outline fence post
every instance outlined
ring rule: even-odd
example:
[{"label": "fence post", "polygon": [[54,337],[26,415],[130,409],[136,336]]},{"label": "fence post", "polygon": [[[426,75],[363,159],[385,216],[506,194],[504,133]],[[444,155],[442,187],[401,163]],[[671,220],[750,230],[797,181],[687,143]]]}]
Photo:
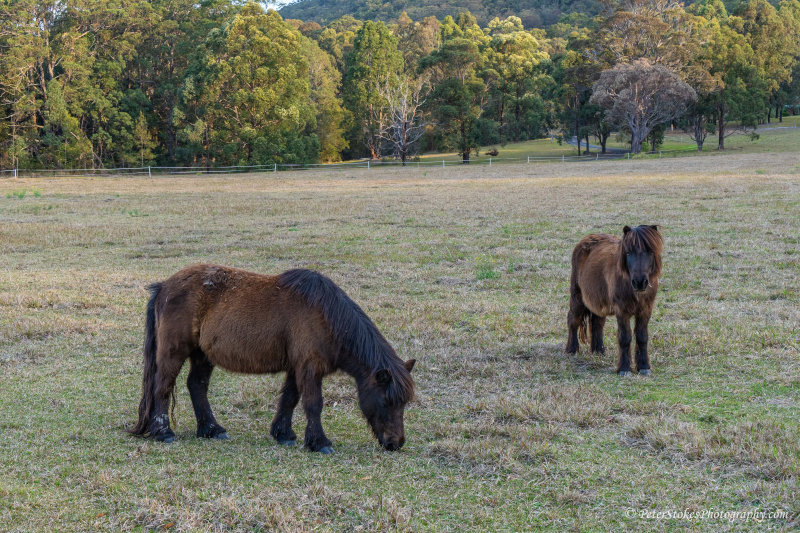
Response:
[{"label": "fence post", "polygon": [[276,173],[277,171],[277,164],[275,161],[273,164],[273,172]]},{"label": "fence post", "polygon": [[18,170],[16,167],[14,170],[14,179],[17,179],[18,175]]},{"label": "fence post", "polygon": [[565,157],[563,153],[562,155],[562,163],[566,162],[565,161]]},{"label": "fence post", "polygon": [[597,152],[596,156],[596,160],[599,160],[599,152]]},{"label": "fence post", "polygon": [[530,161],[530,156],[527,156],[527,162],[529,165]]},{"label": "fence post", "polygon": [[367,163],[367,168],[370,169],[370,160],[368,160]]},{"label": "fence post", "polygon": [[492,159],[490,156],[489,161],[489,166],[492,166]]},{"label": "fence post", "polygon": [[151,178],[152,178],[151,170],[151,166],[148,166],[148,177]]},{"label": "fence post", "polygon": [[660,149],[659,151],[659,158],[663,157],[662,156],[662,153]]},{"label": "fence post", "polygon": [[445,160],[442,160],[442,166],[444,169],[445,165]]},{"label": "fence post", "polygon": [[630,159],[630,153],[629,151],[626,155],[626,159]]}]

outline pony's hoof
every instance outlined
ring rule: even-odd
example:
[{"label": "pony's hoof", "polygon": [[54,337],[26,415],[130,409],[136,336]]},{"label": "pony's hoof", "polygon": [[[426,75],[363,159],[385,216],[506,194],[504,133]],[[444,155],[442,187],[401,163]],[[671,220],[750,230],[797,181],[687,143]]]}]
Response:
[{"label": "pony's hoof", "polygon": [[643,376],[650,376],[652,373],[653,372],[649,369],[643,369],[639,371],[639,374]]},{"label": "pony's hoof", "polygon": [[298,440],[294,439],[288,439],[286,440],[279,440],[277,441],[280,445],[290,447],[296,446]]},{"label": "pony's hoof", "polygon": [[176,437],[174,433],[171,429],[166,428],[161,430],[154,434],[151,434],[156,441],[167,443],[171,443],[175,441]]},{"label": "pony's hoof", "polygon": [[226,429],[221,426],[214,424],[204,426],[198,426],[196,434],[198,438],[214,439],[223,440],[230,438],[227,436]]},{"label": "pony's hoof", "polygon": [[330,446],[326,446],[318,450],[318,452],[326,455],[331,454],[335,453],[334,452],[333,448]]},{"label": "pony's hoof", "polygon": [[621,377],[627,377],[631,376],[631,371],[619,371],[618,374]]}]

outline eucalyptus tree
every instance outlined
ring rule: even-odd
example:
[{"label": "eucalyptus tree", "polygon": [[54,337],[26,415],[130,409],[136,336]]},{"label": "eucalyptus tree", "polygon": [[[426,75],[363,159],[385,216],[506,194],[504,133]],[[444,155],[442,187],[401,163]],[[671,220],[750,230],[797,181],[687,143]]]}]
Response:
[{"label": "eucalyptus tree", "polygon": [[485,68],[481,76],[487,81],[490,95],[494,98],[500,139],[504,144],[508,136],[508,127],[507,109],[511,111],[513,119],[512,137],[515,141],[519,140],[522,126],[525,103],[538,96],[537,85],[543,76],[540,67],[543,63],[549,61],[549,56],[541,50],[538,40],[522,26],[522,22],[518,17],[512,16],[504,20],[496,18],[491,21],[486,29],[489,40],[485,48]]},{"label": "eucalyptus tree", "polygon": [[429,73],[434,89],[431,96],[431,112],[442,134],[446,147],[454,148],[460,153],[462,162],[469,163],[471,151],[479,147],[478,120],[481,114],[486,92],[485,82],[477,75],[483,65],[484,58],[481,49],[488,40],[471,15],[462,12],[457,21],[448,16],[443,21],[441,27],[442,45],[420,61],[421,68]]},{"label": "eucalyptus tree", "polygon": [[398,41],[383,22],[367,21],[357,32],[353,44],[353,48],[347,59],[347,70],[344,81],[343,90],[344,103],[352,118],[352,124],[349,141],[352,148],[362,147],[373,160],[382,156],[382,139],[380,133],[388,123],[387,102],[380,90],[381,85],[386,83],[395,84],[399,74],[403,68],[403,57],[398,48]]},{"label": "eucalyptus tree", "polygon": [[388,119],[386,125],[379,132],[380,137],[391,146],[395,155],[400,158],[404,167],[408,157],[413,151],[415,146],[424,133],[429,124],[424,118],[424,110],[425,100],[429,93],[428,80],[423,76],[415,78],[404,76],[394,84],[389,80],[378,89],[387,103]]},{"label": "eucalyptus tree", "polygon": [[[593,124],[607,121],[597,118],[594,109],[584,110],[590,103],[593,85],[597,80],[603,68],[608,68],[602,57],[594,53],[592,33],[587,30],[573,32],[567,43],[566,51],[554,59],[553,77],[555,82],[553,86],[552,98],[561,110],[560,119],[565,131],[573,131],[576,137],[578,154],[581,155],[581,139],[588,136],[594,129]],[[585,148],[588,152],[588,141]]]},{"label": "eucalyptus tree", "polygon": [[222,26],[231,19],[240,8],[237,1],[229,0],[156,0],[150,3],[154,13],[151,23],[144,28],[145,35],[134,58],[130,61],[125,73],[129,90],[139,90],[146,98],[142,110],[158,133],[160,159],[170,164],[189,162],[198,155],[193,146],[181,142],[187,140],[182,136],[183,112],[180,105],[181,92],[192,65],[200,62],[205,51],[204,42],[211,31]]},{"label": "eucalyptus tree", "polygon": [[607,116],[612,123],[625,127],[631,132],[631,151],[639,154],[643,142],[655,127],[667,124],[683,115],[691,104],[697,100],[695,91],[675,74],[663,65],[651,64],[647,59],[639,59],[630,64],[622,63],[603,72],[593,88],[591,102],[599,105],[606,109]]},{"label": "eucalyptus tree", "polygon": [[[706,0],[693,7],[697,13],[706,18],[711,32],[709,40],[703,47],[703,53],[708,62],[708,71],[714,81],[712,90],[701,93],[697,109],[705,114],[714,113],[709,118],[695,120],[705,120],[716,124],[718,150],[724,150],[724,142],[727,137],[736,132],[755,128],[759,119],[763,114],[766,98],[766,86],[759,72],[754,51],[744,35],[736,31],[735,27],[741,27],[742,22],[738,17],[729,15],[723,3],[719,0]],[[731,123],[736,125],[730,128]]]},{"label": "eucalyptus tree", "polygon": [[794,67],[800,58],[800,3],[796,0],[783,0],[777,8],[765,0],[751,0],[741,4],[735,12],[737,16],[732,20],[735,30],[745,38],[753,51],[753,60],[759,75],[764,81],[767,100],[765,107],[767,123],[770,119],[772,106],[778,99],[781,85],[791,81]]},{"label": "eucalyptus tree", "polygon": [[338,96],[341,86],[341,74],[336,68],[334,58],[319,47],[318,43],[304,36],[301,40],[301,52],[308,62],[309,69],[308,73],[310,88],[310,98],[314,106],[316,115],[316,127],[315,132],[319,141],[319,157],[322,161],[331,162],[341,160],[341,153],[349,146],[345,136],[345,125],[347,113],[341,104],[341,100]]},{"label": "eucalyptus tree", "polygon": [[300,33],[284,22],[275,10],[266,12],[257,4],[248,4],[223,27],[214,29],[209,33],[201,63],[184,84],[183,104],[185,108],[199,108],[195,121],[189,119],[187,135],[195,139],[204,139],[209,157],[228,164],[262,164],[272,162],[305,162],[317,160],[320,143],[314,131],[316,127],[315,110],[310,97],[309,62],[302,52],[304,39]]}]

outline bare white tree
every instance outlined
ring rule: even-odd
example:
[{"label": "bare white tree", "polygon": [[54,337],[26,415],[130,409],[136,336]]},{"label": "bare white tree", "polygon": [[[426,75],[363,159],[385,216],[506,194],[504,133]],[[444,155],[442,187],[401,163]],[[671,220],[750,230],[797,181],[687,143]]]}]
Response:
[{"label": "bare white tree", "polygon": [[423,77],[413,79],[409,77],[401,77],[400,79],[388,80],[378,87],[379,92],[386,102],[386,124],[381,126],[378,136],[391,146],[395,155],[401,159],[404,167],[414,145],[424,133],[428,122],[423,121],[423,107],[428,91],[427,79]]}]

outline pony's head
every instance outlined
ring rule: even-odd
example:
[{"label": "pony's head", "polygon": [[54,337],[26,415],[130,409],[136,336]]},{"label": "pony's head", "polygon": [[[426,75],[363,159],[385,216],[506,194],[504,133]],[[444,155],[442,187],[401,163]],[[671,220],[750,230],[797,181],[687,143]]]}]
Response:
[{"label": "pony's head", "polygon": [[629,276],[634,291],[641,292],[647,290],[659,277],[661,270],[661,254],[663,246],[663,239],[656,225],[641,225],[632,229],[626,225],[623,229],[623,236],[620,248],[619,268]]},{"label": "pony's head", "polygon": [[366,419],[379,442],[386,450],[393,451],[400,449],[405,441],[403,416],[406,403],[412,399],[414,390],[414,384],[410,374],[415,363],[413,359],[404,363],[400,361],[391,368],[383,368],[371,374],[359,384],[358,394],[360,407]]}]

